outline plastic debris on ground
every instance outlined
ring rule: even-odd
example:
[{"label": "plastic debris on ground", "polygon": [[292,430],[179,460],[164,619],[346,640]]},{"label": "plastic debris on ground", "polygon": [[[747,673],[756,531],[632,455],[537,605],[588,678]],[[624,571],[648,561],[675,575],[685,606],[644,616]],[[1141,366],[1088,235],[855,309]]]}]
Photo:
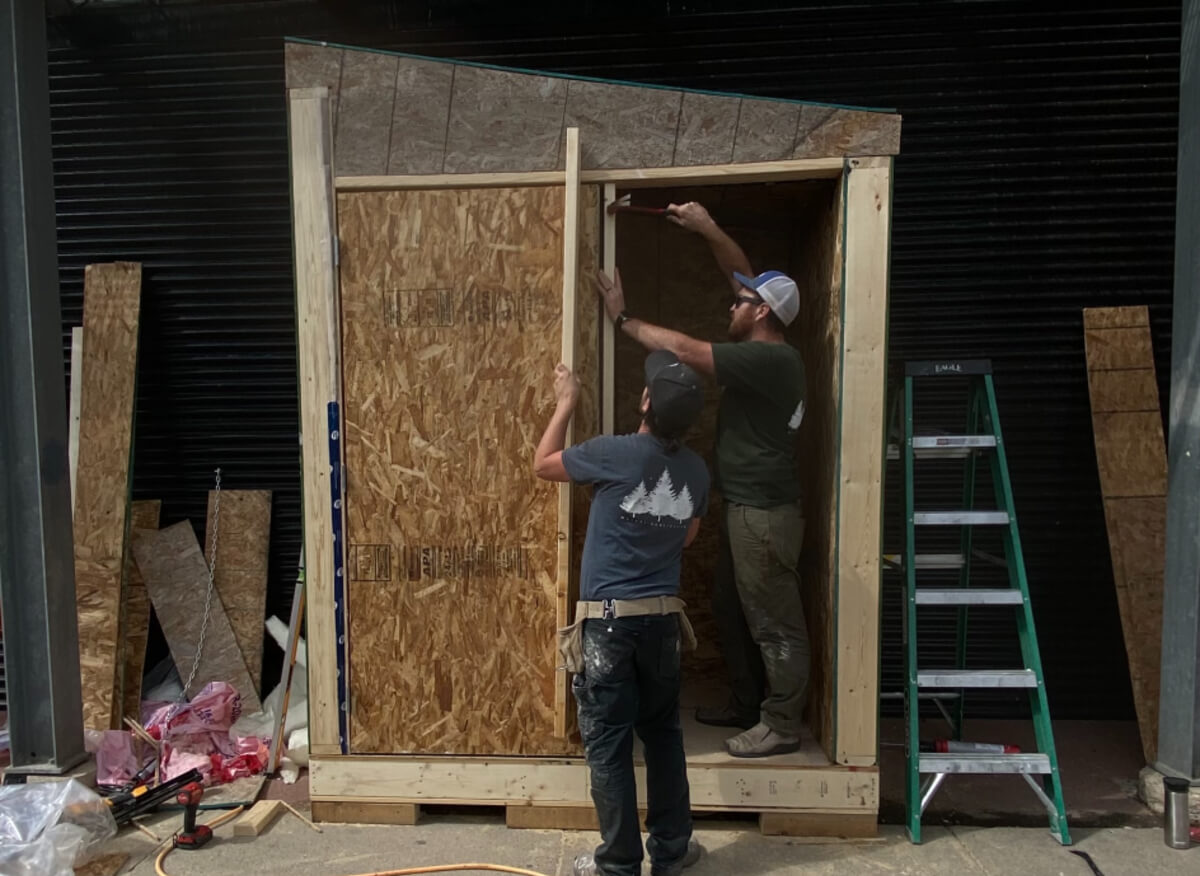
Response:
[{"label": "plastic debris on ground", "polygon": [[0,787],[0,873],[10,876],[72,876],[75,867],[82,865],[96,855],[103,843],[117,834],[117,826],[107,804],[94,791],[73,780],[4,786]]}]

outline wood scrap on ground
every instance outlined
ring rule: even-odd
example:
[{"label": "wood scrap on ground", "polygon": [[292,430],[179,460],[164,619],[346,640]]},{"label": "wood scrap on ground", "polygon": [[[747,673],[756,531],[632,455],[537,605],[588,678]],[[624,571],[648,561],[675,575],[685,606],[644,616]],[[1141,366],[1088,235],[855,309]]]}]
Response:
[{"label": "wood scrap on ground", "polygon": [[74,868],[75,876],[115,876],[130,858],[129,853],[117,852],[102,855],[83,865]]},{"label": "wood scrap on ground", "polygon": [[124,564],[128,549],[128,517],[141,279],[141,267],[137,262],[89,265],[85,272],[83,368],[81,373],[80,434],[75,492],[74,539],[76,594],[84,727],[102,730],[118,728],[123,704],[122,680],[124,665],[119,625],[122,614]]},{"label": "wood scrap on ground", "polygon": [[1155,761],[1158,731],[1167,480],[1167,464],[1147,306],[1084,309],[1085,342],[1095,443],[1114,578],[1139,729],[1147,763]]},{"label": "wood scrap on ground", "polygon": [[[126,587],[125,592],[123,629],[124,673],[122,713],[124,717],[140,723],[142,686],[146,649],[149,632],[151,608],[150,601],[142,575],[129,550],[125,566]],[[161,500],[133,501],[131,508],[131,531],[158,530],[161,513]]]},{"label": "wood scrap on ground", "polygon": [[279,800],[260,800],[241,816],[239,820],[234,824],[233,831],[234,836],[257,836],[271,824],[281,813],[284,809],[284,803]]},{"label": "wood scrap on ground", "polygon": [[214,513],[218,509],[214,581],[256,691],[260,690],[265,617],[271,513],[271,491],[260,490],[214,490],[209,493],[204,555],[210,561],[212,557]]},{"label": "wood scrap on ground", "polygon": [[143,576],[156,614],[182,680],[187,682],[195,659],[205,618],[207,600],[209,616],[197,673],[185,693],[190,699],[212,681],[228,682],[241,694],[243,709],[248,713],[260,711],[261,704],[219,596],[214,592],[208,600],[209,571],[190,523],[183,521],[163,530],[135,532],[133,538],[134,555]]}]

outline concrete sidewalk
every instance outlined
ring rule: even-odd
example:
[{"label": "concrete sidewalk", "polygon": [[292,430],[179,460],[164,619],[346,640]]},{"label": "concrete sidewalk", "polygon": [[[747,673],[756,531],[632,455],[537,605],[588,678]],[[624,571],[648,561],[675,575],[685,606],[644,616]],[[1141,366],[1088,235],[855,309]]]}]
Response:
[{"label": "concrete sidewalk", "polygon": [[[415,827],[324,825],[321,835],[286,813],[257,838],[233,838],[231,824],[218,828],[216,840],[199,852],[172,852],[164,865],[169,876],[213,876],[217,874],[260,874],[264,876],[346,876],[414,866],[489,861],[531,869],[550,876],[569,876],[574,855],[590,850],[599,839],[595,833],[508,829],[496,815],[438,815]],[[752,825],[703,821],[696,832],[708,853],[688,875],[701,876],[808,874],[930,876],[1092,876],[1088,863],[1057,844],[1044,829],[1020,828],[926,827],[926,843],[913,847],[898,827],[884,826],[879,840],[823,843],[761,836]],[[1166,848],[1159,829],[1105,828],[1076,830],[1074,849],[1089,852],[1103,876],[1143,876],[1147,874],[1200,874],[1200,847],[1181,852]],[[123,874],[154,875],[154,842],[140,832],[125,830],[110,848],[132,854]],[[158,816],[149,826],[164,838],[179,826],[179,815]]]}]

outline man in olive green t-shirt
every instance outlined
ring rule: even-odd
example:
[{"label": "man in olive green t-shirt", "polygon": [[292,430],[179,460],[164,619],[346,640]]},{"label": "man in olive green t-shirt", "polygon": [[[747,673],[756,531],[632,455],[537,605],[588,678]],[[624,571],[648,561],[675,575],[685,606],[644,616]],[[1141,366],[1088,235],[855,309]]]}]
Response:
[{"label": "man in olive green t-shirt", "polygon": [[804,527],[794,449],[805,406],[806,380],[802,356],[785,341],[784,330],[799,313],[799,294],[795,282],[775,270],[754,276],[744,253],[698,203],[668,206],[668,218],[705,238],[733,290],[727,343],[709,343],[626,315],[619,273],[612,279],[599,272],[596,279],[608,314],[620,329],[649,350],[668,349],[694,369],[713,377],[723,388],[718,412],[715,485],[725,498],[721,556],[714,584],[713,606],[732,689],[731,701],[723,708],[697,710],[697,720],[713,725],[744,728],[726,743],[729,752],[737,757],[763,757],[799,749],[801,718],[810,669],[810,649],[799,591],[798,564]]}]

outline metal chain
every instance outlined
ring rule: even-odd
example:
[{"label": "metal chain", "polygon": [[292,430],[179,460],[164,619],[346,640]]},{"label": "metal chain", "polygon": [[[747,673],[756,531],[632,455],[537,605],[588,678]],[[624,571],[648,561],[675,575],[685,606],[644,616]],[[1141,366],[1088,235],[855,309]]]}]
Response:
[{"label": "metal chain", "polygon": [[208,569],[208,581],[203,620],[198,643],[190,673],[183,687],[182,699],[186,700],[188,691],[198,672],[202,656],[209,620],[214,588],[215,567],[217,551],[218,530],[221,495],[221,468],[216,468],[215,473],[215,492],[212,522],[212,531]]}]

